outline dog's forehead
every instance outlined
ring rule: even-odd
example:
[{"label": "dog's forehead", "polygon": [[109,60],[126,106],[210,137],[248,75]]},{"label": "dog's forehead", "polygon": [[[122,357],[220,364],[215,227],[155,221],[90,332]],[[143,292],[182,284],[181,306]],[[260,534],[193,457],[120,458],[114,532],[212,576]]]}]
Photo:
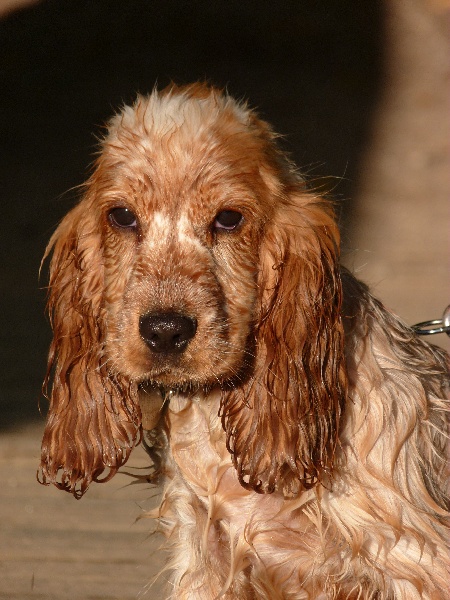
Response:
[{"label": "dog's forehead", "polygon": [[239,164],[246,169],[254,167],[265,158],[270,135],[267,128],[246,105],[239,103],[230,97],[212,90],[206,95],[197,96],[187,92],[168,94],[154,92],[151,96],[139,97],[133,106],[127,106],[110,121],[107,135],[103,144],[103,151],[142,169],[149,168],[160,171],[169,170],[173,173],[190,172],[195,176],[199,174],[195,171],[213,163],[233,163],[236,168]]},{"label": "dog's forehead", "polygon": [[147,205],[152,210],[161,210],[164,205],[173,211],[176,207],[192,205],[194,193],[197,207],[206,196],[214,196],[219,203],[226,197],[232,202],[247,193],[252,186],[260,184],[260,167],[263,160],[262,139],[250,124],[252,112],[231,98],[213,93],[206,97],[192,97],[181,94],[165,95],[155,93],[147,97],[140,97],[134,105],[126,107],[110,121],[109,132],[103,143],[103,162],[119,185],[133,190],[134,197],[141,203],[153,198]]},{"label": "dog's forehead", "polygon": [[127,106],[110,121],[105,146],[124,150],[136,156],[142,156],[153,161],[166,161],[192,158],[202,151],[212,151],[220,145],[222,149],[232,142],[235,136],[248,136],[251,113],[246,107],[239,104],[232,98],[212,93],[208,96],[199,98],[184,94],[171,94],[163,95],[155,92],[148,97],[139,97],[133,106]]}]

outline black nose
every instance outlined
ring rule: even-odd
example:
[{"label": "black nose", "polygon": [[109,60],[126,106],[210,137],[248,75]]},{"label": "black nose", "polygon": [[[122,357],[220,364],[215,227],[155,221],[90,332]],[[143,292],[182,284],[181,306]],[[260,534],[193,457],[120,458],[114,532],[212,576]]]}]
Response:
[{"label": "black nose", "polygon": [[185,349],[189,341],[194,337],[197,328],[197,324],[195,320],[189,317],[175,313],[150,313],[141,317],[139,325],[140,335],[150,349],[156,353],[180,353]]}]

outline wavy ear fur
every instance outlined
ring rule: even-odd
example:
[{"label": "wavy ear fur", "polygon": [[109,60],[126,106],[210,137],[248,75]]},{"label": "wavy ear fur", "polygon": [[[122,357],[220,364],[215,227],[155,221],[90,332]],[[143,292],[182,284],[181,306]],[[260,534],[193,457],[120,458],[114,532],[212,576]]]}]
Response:
[{"label": "wavy ear fur", "polygon": [[261,251],[262,262],[259,281],[261,301],[256,327],[255,362],[251,376],[246,383],[223,395],[221,413],[229,447],[242,485],[258,492],[282,491],[286,495],[291,495],[331,476],[340,416],[346,392],[346,375],[344,363],[344,334],[340,315],[341,303],[341,286],[338,263],[339,237],[332,210],[327,203],[295,189],[280,206],[264,235]]},{"label": "wavy ear fur", "polygon": [[46,390],[51,379],[50,406],[42,444],[41,462],[38,478],[42,484],[54,483],[58,488],[71,492],[78,498],[82,496],[92,481],[107,481],[127,459],[137,440],[140,420],[136,391],[131,385],[109,374],[104,354],[103,269],[100,226],[94,222],[95,212],[87,197],[65,217],[50,241],[44,258],[53,250],[50,268],[50,287],[48,307],[54,335],[49,354],[47,375],[44,384]]}]

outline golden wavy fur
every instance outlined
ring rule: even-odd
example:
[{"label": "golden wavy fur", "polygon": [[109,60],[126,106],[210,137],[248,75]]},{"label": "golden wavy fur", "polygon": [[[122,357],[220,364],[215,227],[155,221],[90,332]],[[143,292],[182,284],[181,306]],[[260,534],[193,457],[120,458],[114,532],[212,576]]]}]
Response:
[{"label": "golden wavy fur", "polygon": [[276,145],[276,135],[247,106],[212,88],[198,84],[143,96],[112,119],[82,201],[65,217],[46,250],[51,253],[49,308],[54,331],[46,383],[52,381],[39,478],[81,497],[93,481],[106,481],[123,465],[142,436],[142,414],[154,455],[162,455],[163,499],[158,514],[172,552],[169,597],[180,600],[245,599],[443,600],[448,597],[449,572],[446,467],[448,440],[448,374],[446,353],[423,342],[375,299],[365,286],[338,265],[339,238],[331,203],[308,191],[297,171]]}]

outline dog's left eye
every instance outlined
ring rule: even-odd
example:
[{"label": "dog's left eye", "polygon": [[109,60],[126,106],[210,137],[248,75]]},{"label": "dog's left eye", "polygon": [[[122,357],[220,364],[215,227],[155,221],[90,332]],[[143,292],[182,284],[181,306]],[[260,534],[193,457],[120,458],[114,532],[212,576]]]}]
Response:
[{"label": "dog's left eye", "polygon": [[243,220],[243,216],[240,212],[232,210],[223,210],[216,215],[214,223],[214,228],[217,230],[222,230],[231,231],[236,229],[240,225]]},{"label": "dog's left eye", "polygon": [[110,210],[108,216],[111,223],[115,226],[121,228],[126,228],[135,229],[137,226],[137,220],[136,216],[130,209],[123,207],[117,207]]}]

